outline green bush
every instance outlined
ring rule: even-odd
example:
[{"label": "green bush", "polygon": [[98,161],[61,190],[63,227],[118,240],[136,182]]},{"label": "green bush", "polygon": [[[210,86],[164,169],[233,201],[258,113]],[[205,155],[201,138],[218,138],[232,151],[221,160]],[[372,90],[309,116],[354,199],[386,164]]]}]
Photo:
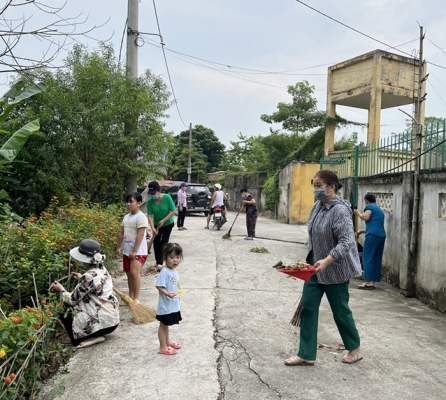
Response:
[{"label": "green bush", "polygon": [[85,201],[75,202],[71,199],[68,205],[60,207],[58,199],[53,198],[48,209],[43,212],[39,218],[34,217],[22,220],[16,218],[10,213],[4,213],[0,222],[0,398],[25,398],[41,385],[42,372],[51,354],[61,349],[60,345],[54,342],[54,330],[59,327],[57,316],[63,311],[56,294],[46,295],[51,282],[68,275],[68,271],[77,271],[78,265],[73,261],[69,267],[69,250],[77,246],[82,239],[89,238],[99,241],[107,257],[106,265],[110,266],[114,258],[118,232],[121,228],[121,221],[126,211],[123,207],[113,206],[102,208],[98,205],[90,205]]},{"label": "green bush", "polygon": [[279,202],[280,198],[279,179],[279,175],[280,171],[278,171],[273,174],[268,176],[265,180],[263,187],[263,192],[265,196],[265,208],[276,213],[277,211],[277,206]]},{"label": "green bush", "polygon": [[[59,207],[57,198],[53,198],[49,208],[38,218],[34,217],[25,220],[19,225],[13,222],[0,224],[0,299],[17,305],[20,295],[23,304],[32,305],[30,298],[34,293],[33,274],[35,278],[38,293],[43,294],[47,292],[51,282],[68,274],[69,249],[77,246],[82,239],[90,238],[98,241],[107,256],[106,265],[110,265],[115,253],[117,237],[125,210],[121,207],[113,206],[102,208],[98,205],[90,205],[83,201],[76,203],[72,200],[67,206]],[[71,271],[76,270],[79,265],[72,262]]]}]

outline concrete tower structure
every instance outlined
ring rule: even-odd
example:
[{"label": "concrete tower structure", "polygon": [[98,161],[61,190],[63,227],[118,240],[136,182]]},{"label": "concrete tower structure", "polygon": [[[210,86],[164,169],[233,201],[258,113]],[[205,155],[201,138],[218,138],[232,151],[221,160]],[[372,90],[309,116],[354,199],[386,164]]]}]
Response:
[{"label": "concrete tower structure", "polygon": [[[336,104],[368,110],[368,120],[367,143],[377,141],[380,137],[381,109],[391,108],[414,103],[415,107],[414,119],[424,125],[424,101],[419,111],[417,105],[419,78],[418,59],[401,56],[381,50],[376,50],[337,64],[328,68],[327,103],[327,115],[335,118]],[[326,127],[324,156],[329,155],[334,149],[334,141],[335,127]],[[423,82],[423,93],[425,93],[425,82]],[[424,65],[423,76],[427,73]]]}]

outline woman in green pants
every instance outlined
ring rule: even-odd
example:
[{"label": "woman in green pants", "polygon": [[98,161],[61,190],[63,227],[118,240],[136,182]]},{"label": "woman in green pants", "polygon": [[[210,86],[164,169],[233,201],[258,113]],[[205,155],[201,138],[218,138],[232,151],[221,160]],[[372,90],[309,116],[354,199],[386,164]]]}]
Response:
[{"label": "woman in green pants", "polygon": [[293,366],[311,366],[315,363],[317,348],[317,337],[319,308],[322,297],[325,293],[333,313],[334,319],[346,349],[348,353],[343,357],[342,362],[351,364],[361,360],[360,349],[360,340],[351,311],[348,304],[349,300],[348,288],[350,279],[361,275],[362,271],[355,241],[351,207],[349,202],[336,195],[338,191],[342,186],[333,171],[321,170],[316,175],[313,182],[316,201],[311,211],[308,223],[309,239],[309,260],[316,268],[310,282],[305,282],[303,290],[299,350],[297,356],[286,359],[284,365]]}]

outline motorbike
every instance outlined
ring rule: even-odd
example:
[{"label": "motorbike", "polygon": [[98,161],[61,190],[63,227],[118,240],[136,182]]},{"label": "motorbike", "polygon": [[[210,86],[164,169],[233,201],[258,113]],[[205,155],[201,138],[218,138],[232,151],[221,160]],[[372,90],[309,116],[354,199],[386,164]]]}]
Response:
[{"label": "motorbike", "polygon": [[217,206],[218,207],[215,207],[213,215],[213,228],[215,228],[216,227],[219,232],[220,229],[226,221],[226,218],[224,218],[221,207]]}]

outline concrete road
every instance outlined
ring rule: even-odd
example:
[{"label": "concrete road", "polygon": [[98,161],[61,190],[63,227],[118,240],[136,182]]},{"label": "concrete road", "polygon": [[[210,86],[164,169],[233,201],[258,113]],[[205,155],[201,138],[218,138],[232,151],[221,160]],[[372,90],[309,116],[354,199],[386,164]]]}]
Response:
[{"label": "concrete road", "polygon": [[[296,353],[300,330],[289,324],[302,291],[303,281],[289,278],[273,269],[272,265],[281,260],[286,263],[306,258],[307,226],[292,226],[259,217],[256,241],[243,241],[245,231],[244,215],[240,215],[231,233],[232,240],[221,240],[236,214],[230,212],[229,221],[220,232],[204,229],[206,219],[201,215],[187,216],[185,226],[189,229],[182,232],[174,229],[170,240],[180,243],[184,250],[184,260],[178,270],[183,291],[181,298],[182,323],[171,329],[171,338],[184,346],[175,356],[158,355],[157,322],[139,326],[133,324],[130,310],[126,307],[121,308],[122,322],[116,331],[102,344],[78,351],[66,367],[67,373],[61,373],[48,384],[41,397],[72,400],[97,399],[167,400],[226,399],[445,399],[446,335],[446,319],[417,300],[404,298],[390,285],[381,282],[375,291],[361,291],[356,288],[360,281],[354,280],[350,283],[351,307],[361,336],[363,360],[355,365],[341,364],[342,350],[341,341],[325,297],[321,305],[318,340],[319,348],[316,366],[306,368],[285,366],[282,360]],[[156,308],[158,294],[154,286],[156,275],[145,275],[142,284],[142,303]],[[127,283],[122,274],[115,281],[115,286],[125,291]],[[249,251],[254,247],[265,247],[270,253],[260,254]],[[153,255],[149,255],[147,266],[153,262]]]}]

